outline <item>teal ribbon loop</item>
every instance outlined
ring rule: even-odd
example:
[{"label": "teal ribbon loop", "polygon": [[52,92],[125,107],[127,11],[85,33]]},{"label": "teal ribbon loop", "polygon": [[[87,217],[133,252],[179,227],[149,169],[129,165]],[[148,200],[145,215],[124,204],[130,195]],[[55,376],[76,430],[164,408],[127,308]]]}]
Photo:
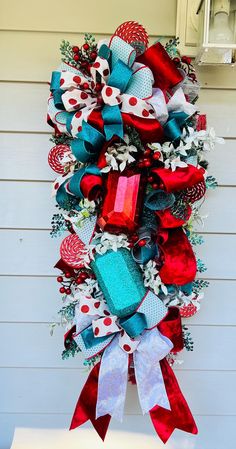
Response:
[{"label": "teal ribbon loop", "polygon": [[121,326],[127,333],[131,338],[134,338],[141,334],[145,329],[147,327],[147,323],[146,318],[144,314],[139,312],[136,312],[135,314],[127,318],[124,318],[120,319],[120,324]]},{"label": "teal ribbon loop", "polygon": [[123,127],[123,122],[121,113],[118,105],[113,106],[105,105],[103,108],[102,112],[102,116],[104,123],[104,131],[107,142],[108,141],[115,135],[116,135],[121,138],[123,138],[124,134]]},{"label": "teal ribbon loop", "polygon": [[[115,135],[121,138],[124,136],[122,116],[118,105],[113,106],[105,105],[102,110],[102,116],[104,123],[104,131],[107,141],[111,139]],[[124,63],[119,59],[114,66],[109,77],[108,81],[108,85],[114,87],[118,88],[121,92],[125,92],[132,75],[132,70]]]},{"label": "teal ribbon loop", "polygon": [[71,144],[71,148],[72,152],[78,161],[85,163],[92,160],[96,158],[96,156],[99,152],[105,141],[104,135],[87,123],[88,122],[83,121],[82,126],[82,131],[76,135],[77,138],[72,140]]},{"label": "teal ribbon loop", "polygon": [[181,111],[182,112],[172,112],[169,114],[169,118],[167,122],[164,126],[163,128],[166,136],[169,140],[174,142],[175,141],[181,137],[182,133],[182,129],[181,129],[184,125],[186,121],[189,117],[186,113]]},{"label": "teal ribbon loop", "polygon": [[70,178],[68,188],[69,186],[69,191],[78,198],[83,199],[84,197],[80,187],[81,181],[84,175],[89,174],[98,175],[96,176],[101,176],[101,173],[99,169],[96,165],[90,165],[86,167],[84,167],[79,170]]},{"label": "teal ribbon loop", "polygon": [[[143,332],[147,326],[146,318],[144,314],[137,311],[135,314],[127,318],[120,319],[120,325],[127,333],[131,338],[135,338]],[[93,331],[92,324],[80,333],[86,349],[89,349],[110,339],[110,335],[101,337],[95,337]]]},{"label": "teal ribbon loop", "polygon": [[111,51],[109,47],[105,44],[102,44],[100,48],[99,47],[98,56],[105,59],[109,62],[110,57],[111,55]]},{"label": "teal ribbon loop", "polygon": [[61,98],[64,92],[60,87],[60,83],[61,73],[56,71],[55,70],[52,74],[50,86],[50,89],[53,95],[53,96],[55,107],[61,110],[65,110],[63,102]]},{"label": "teal ribbon loop", "polygon": [[170,207],[174,204],[175,200],[175,197],[173,193],[168,193],[163,190],[158,189],[153,191],[149,192],[145,199],[144,203],[147,208],[153,211],[160,210],[162,210]]},{"label": "teal ribbon loop", "polygon": [[61,72],[57,71],[53,71],[52,73],[50,87],[51,92],[56,91],[54,90],[60,89],[60,84]]},{"label": "teal ribbon loop", "polygon": [[89,326],[89,327],[85,329],[81,332],[81,336],[85,345],[86,349],[89,349],[107,340],[110,336],[96,337],[94,337],[93,329],[92,326]]},{"label": "teal ribbon loop", "polygon": [[125,92],[132,75],[132,69],[128,67],[125,63],[120,60],[118,60],[114,66],[109,77],[108,81],[108,85],[112,86],[113,87],[119,88],[121,92]]}]

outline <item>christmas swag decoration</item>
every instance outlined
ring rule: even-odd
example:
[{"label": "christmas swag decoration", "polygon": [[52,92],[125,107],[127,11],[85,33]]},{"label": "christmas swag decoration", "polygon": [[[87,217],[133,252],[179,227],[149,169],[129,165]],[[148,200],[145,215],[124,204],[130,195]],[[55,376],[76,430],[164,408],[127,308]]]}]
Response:
[{"label": "christmas swag decoration", "polygon": [[59,262],[55,265],[62,272],[58,278],[63,304],[60,313],[66,328],[63,358],[82,352],[90,372],[77,403],[71,425],[71,430],[90,420],[101,438],[105,438],[111,417],[122,420],[128,380],[136,386],[142,412],[149,414],[155,429],[162,441],[166,442],[176,428],[195,434],[198,430],[171,366],[178,362],[177,355],[183,348],[192,351],[193,345],[189,331],[181,322],[181,317],[188,318],[198,311],[207,282],[196,278],[197,272],[203,272],[206,268],[202,261],[195,256],[194,246],[202,243],[202,237],[192,229],[195,221],[201,221],[199,210],[208,188],[217,186],[215,179],[207,174],[207,162],[203,154],[223,140],[216,137],[213,129],[207,130],[205,116],[199,114],[195,103],[198,97],[199,87],[191,61],[187,56],[181,58],[176,48],[177,40],[173,39],[163,46],[159,41],[148,47],[148,37],[144,28],[136,22],[126,22],[120,26],[109,40],[96,42],[92,35],[86,33],[84,45],[77,47],[64,40],[61,45],[62,63],[52,74],[48,104],[48,123],[55,129],[51,140],[55,143],[48,156],[49,165],[59,175],[52,187],[59,211],[52,217],[52,237],[70,232],[61,242]]}]

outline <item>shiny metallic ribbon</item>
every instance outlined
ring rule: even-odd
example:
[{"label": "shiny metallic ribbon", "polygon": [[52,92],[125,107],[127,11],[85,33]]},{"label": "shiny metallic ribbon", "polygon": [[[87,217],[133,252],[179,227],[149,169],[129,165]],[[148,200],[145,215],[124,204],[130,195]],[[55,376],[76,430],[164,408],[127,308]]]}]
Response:
[{"label": "shiny metallic ribbon", "polygon": [[[170,410],[170,406],[159,362],[169,353],[173,346],[172,342],[168,338],[164,336],[155,328],[145,332],[141,336],[139,345],[133,355],[134,359],[134,367],[140,404],[144,414],[150,411],[156,404]],[[96,409],[96,418],[109,414],[117,419],[121,421],[123,416],[126,392],[128,369],[128,354],[123,351],[118,344],[118,336],[112,342],[105,350],[101,362],[98,383],[98,393]]]}]

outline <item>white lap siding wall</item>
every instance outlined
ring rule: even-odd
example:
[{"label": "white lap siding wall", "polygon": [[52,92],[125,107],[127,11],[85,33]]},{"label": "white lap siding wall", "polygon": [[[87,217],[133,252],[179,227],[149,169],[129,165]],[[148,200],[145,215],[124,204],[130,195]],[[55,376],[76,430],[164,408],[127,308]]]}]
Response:
[{"label": "white lap siding wall", "polygon": [[[66,361],[61,360],[63,330],[57,327],[54,336],[50,337],[50,323],[58,320],[57,311],[60,307],[60,297],[53,267],[57,259],[59,240],[50,239],[50,219],[54,209],[50,195],[51,183],[54,176],[47,164],[50,130],[45,121],[50,72],[59,62],[59,42],[64,38],[76,43],[82,42],[82,33],[88,31],[99,37],[107,36],[124,20],[135,19],[144,24],[154,40],[155,35],[173,36],[175,32],[175,1],[149,1],[147,7],[132,0],[119,2],[106,0],[102,2],[90,1],[87,14],[83,14],[84,4],[80,1],[71,1],[67,11],[61,2],[43,0],[37,5],[28,0],[7,2],[2,0],[0,51],[2,60],[0,91],[1,104],[0,119],[0,179],[1,184],[0,207],[0,246],[1,250],[0,273],[0,339],[1,343],[0,372],[0,449],[9,449],[14,427],[67,428],[80,389],[86,377],[80,357]],[[218,146],[209,156],[211,167],[210,173],[218,177],[219,189],[210,192],[201,212],[208,215],[203,230],[198,229],[204,236],[205,244],[197,251],[209,267],[202,277],[211,281],[200,311],[195,317],[186,321],[195,341],[194,353],[183,353],[185,362],[175,371],[199,426],[200,436],[194,437],[177,431],[167,445],[167,449],[175,448],[234,449],[235,396],[236,366],[234,344],[236,337],[235,319],[236,305],[235,299],[236,273],[235,255],[236,249],[235,219],[236,155],[235,147],[236,139],[236,90],[228,88],[227,77],[223,88],[217,72],[207,72],[201,72],[203,87],[198,105],[202,113],[207,113],[208,124],[215,127],[217,134],[226,138],[225,146]],[[127,431],[154,434],[147,417],[142,418],[135,389],[130,386],[126,406],[126,415],[123,425],[113,423],[112,428]],[[108,441],[103,447],[111,449]],[[157,447],[164,447],[156,440]],[[203,84],[208,78],[208,86]]]}]

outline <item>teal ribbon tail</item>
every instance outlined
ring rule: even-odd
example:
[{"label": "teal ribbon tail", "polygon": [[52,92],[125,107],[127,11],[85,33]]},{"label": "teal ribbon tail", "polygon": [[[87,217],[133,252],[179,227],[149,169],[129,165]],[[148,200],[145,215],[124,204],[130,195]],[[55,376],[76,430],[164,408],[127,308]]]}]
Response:
[{"label": "teal ribbon tail", "polygon": [[75,173],[71,178],[69,182],[69,191],[78,198],[83,199],[84,197],[80,187],[81,181],[84,175],[88,174],[99,175],[97,176],[102,176],[100,171],[98,167],[95,165],[90,165],[82,168]]},{"label": "teal ribbon tail", "polygon": [[131,338],[134,338],[141,334],[145,329],[147,327],[147,323],[146,318],[144,314],[139,312],[136,312],[135,314],[130,317],[126,318],[121,318],[120,320],[120,324],[121,326],[127,333]]},{"label": "teal ribbon tail", "polygon": [[71,149],[73,154],[79,162],[85,163],[89,161],[94,160],[99,153],[105,141],[104,135],[87,123],[88,122],[83,121],[82,126],[82,131],[76,135],[77,138],[71,141]]},{"label": "teal ribbon tail", "polygon": [[61,98],[64,92],[60,87],[60,83],[61,73],[56,71],[53,71],[52,74],[50,86],[50,89],[53,95],[53,96],[55,107],[61,110],[65,110],[63,102]]},{"label": "teal ribbon tail", "polygon": [[182,128],[189,117],[185,112],[172,112],[169,114],[169,118],[167,122],[164,126],[163,128],[166,136],[169,140],[174,142],[175,141],[181,137],[182,133]]},{"label": "teal ribbon tail", "polygon": [[110,62],[111,52],[110,48],[105,44],[102,44],[100,48],[99,47],[98,56],[105,59],[109,62]]},{"label": "teal ribbon tail", "polygon": [[107,142],[109,140],[115,135],[121,138],[125,137],[124,136],[123,123],[122,116],[118,105],[113,106],[105,105],[103,108],[102,112],[102,116],[104,123],[104,131]]},{"label": "teal ribbon tail", "polygon": [[72,197],[74,196],[69,195],[65,188],[65,186],[68,182],[68,180],[66,180],[59,188],[56,194],[56,201],[59,205],[61,207],[66,210],[70,210],[72,208],[78,210],[78,211],[81,210],[81,207],[79,206],[77,198]]}]

